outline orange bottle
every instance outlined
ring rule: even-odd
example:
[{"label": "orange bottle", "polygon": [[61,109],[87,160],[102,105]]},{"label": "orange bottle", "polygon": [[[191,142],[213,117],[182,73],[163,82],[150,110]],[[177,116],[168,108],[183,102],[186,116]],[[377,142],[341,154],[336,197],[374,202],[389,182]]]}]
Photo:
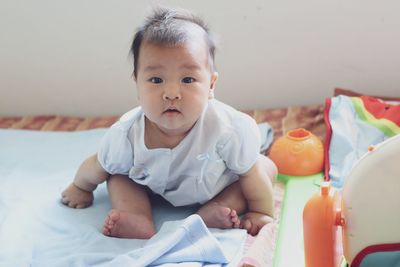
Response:
[{"label": "orange bottle", "polygon": [[320,192],[311,197],[306,204],[303,211],[303,225],[304,241],[305,259],[306,267],[335,267],[336,265],[337,256],[335,251],[336,245],[336,214],[335,207],[337,204],[337,194],[330,187],[329,182],[322,182],[320,189]]}]

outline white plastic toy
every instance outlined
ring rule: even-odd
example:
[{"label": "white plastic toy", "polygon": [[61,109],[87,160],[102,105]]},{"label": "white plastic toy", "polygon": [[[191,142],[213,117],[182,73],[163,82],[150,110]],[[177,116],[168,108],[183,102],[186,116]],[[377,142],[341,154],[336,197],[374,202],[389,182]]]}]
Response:
[{"label": "white plastic toy", "polygon": [[[330,207],[326,210],[316,209],[317,205],[309,203],[304,208],[304,229],[311,229],[310,224],[318,225],[315,220],[328,224],[323,227],[314,227],[315,231],[304,231],[306,263],[306,267],[322,267],[314,265],[322,262],[324,256],[325,267],[339,265],[338,259],[326,259],[326,254],[335,257],[335,249],[338,244],[328,244],[315,236],[330,236],[335,234],[338,225],[342,226],[343,255],[349,267],[370,267],[374,266],[385,267],[400,266],[400,135],[397,135],[370,149],[354,166],[346,179],[341,196],[341,211],[332,210],[338,205],[328,204],[335,201],[335,194],[326,194],[321,193],[313,197],[313,202],[326,203],[321,206]],[[306,244],[311,240],[320,240],[326,244]],[[332,238],[334,243],[336,238]]]}]

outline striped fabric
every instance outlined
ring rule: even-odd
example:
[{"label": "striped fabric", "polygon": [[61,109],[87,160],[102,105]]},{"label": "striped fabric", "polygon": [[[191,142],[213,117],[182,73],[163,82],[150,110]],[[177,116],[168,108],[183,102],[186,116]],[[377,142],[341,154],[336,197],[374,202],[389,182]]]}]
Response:
[{"label": "striped fabric", "polygon": [[[283,133],[295,128],[302,127],[311,131],[323,140],[325,137],[325,129],[323,119],[323,105],[311,105],[309,106],[296,106],[284,108],[250,110],[245,112],[253,117],[258,123],[267,122],[271,125],[274,130],[275,138],[280,137]],[[109,128],[120,116],[85,117],[60,116],[52,115],[42,115],[40,116],[26,116],[0,117],[0,128],[22,129],[44,131],[77,131],[98,128]]]},{"label": "striped fabric", "polygon": [[384,132],[386,136],[391,137],[395,135],[400,133],[400,105],[392,104],[385,102],[379,100],[379,99],[367,96],[362,96],[360,97],[351,97],[352,102],[354,106],[356,112],[360,119]]},{"label": "striped fabric", "polygon": [[342,95],[326,99],[325,115],[325,119],[327,131],[327,136],[325,142],[325,176],[332,181],[332,185],[338,188],[342,187],[349,173],[354,165],[364,154],[368,152],[369,147],[377,145],[387,139],[400,133],[400,102],[396,101],[386,101],[370,96],[365,96],[351,97]]}]

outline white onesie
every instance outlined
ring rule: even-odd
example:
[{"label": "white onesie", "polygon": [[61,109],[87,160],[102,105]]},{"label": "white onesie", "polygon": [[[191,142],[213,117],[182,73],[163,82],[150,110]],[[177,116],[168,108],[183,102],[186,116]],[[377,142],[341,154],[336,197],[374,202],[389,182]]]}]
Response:
[{"label": "white onesie", "polygon": [[260,132],[254,119],[247,115],[225,104],[214,99],[209,101],[207,106],[199,119],[184,139],[173,149],[165,148],[148,149],[144,143],[144,114],[142,108],[138,107],[124,114],[107,132],[103,138],[98,154],[98,159],[103,168],[110,174],[126,174],[137,183],[148,186],[153,192],[162,196],[175,206],[180,206],[206,202],[211,199],[226,187],[238,179],[238,175],[245,173],[251,168],[258,158],[260,150]]}]

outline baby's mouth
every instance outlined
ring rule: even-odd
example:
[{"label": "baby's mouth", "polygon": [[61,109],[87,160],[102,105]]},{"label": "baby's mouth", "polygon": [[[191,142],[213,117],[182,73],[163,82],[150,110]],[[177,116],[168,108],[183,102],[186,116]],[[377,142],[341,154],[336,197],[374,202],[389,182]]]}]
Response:
[{"label": "baby's mouth", "polygon": [[177,109],[178,108],[173,107],[170,107],[166,109],[163,113],[168,114],[177,114],[181,112]]}]

